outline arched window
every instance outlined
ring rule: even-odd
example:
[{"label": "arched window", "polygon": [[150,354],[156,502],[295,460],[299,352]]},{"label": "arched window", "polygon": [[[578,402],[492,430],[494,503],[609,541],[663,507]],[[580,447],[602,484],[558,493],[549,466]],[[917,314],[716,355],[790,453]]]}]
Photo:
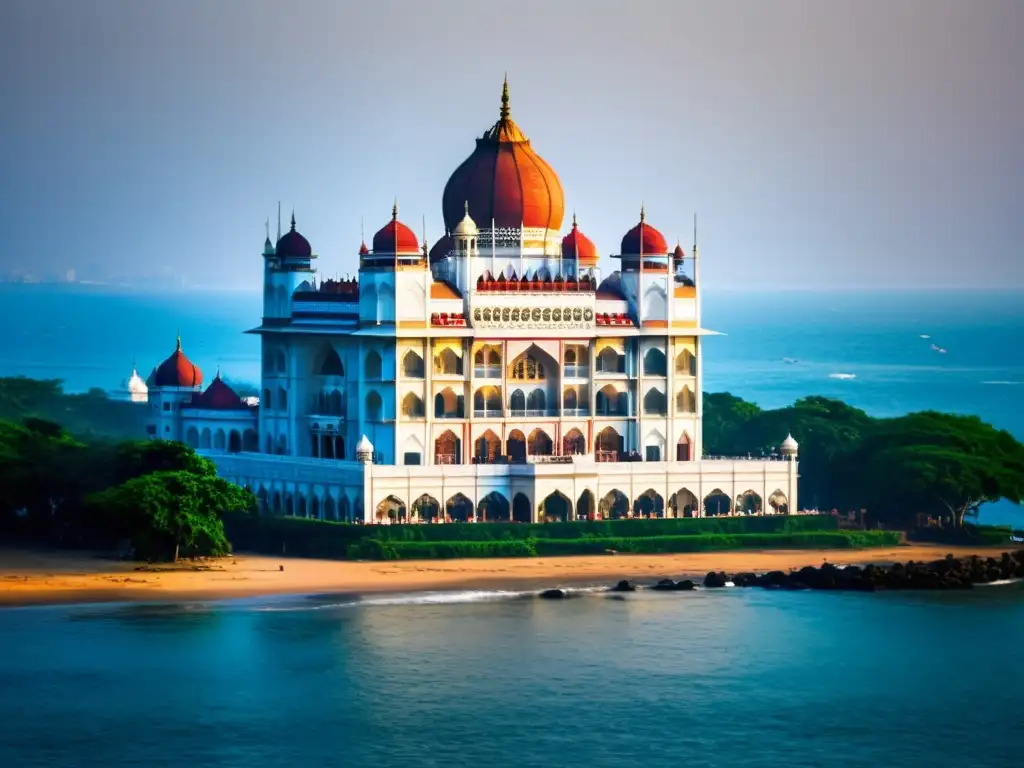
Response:
[{"label": "arched window", "polygon": [[260,407],[267,411],[272,410],[272,403],[271,390],[268,388],[263,390],[263,394],[260,403]]},{"label": "arched window", "polygon": [[655,348],[651,348],[646,353],[644,357],[644,374],[651,376],[666,376],[666,355],[659,349]]},{"label": "arched window", "polygon": [[696,401],[695,396],[688,386],[684,386],[679,392],[677,396],[677,411],[683,413],[696,413]]},{"label": "arched window", "polygon": [[277,403],[280,410],[287,410],[287,391],[283,388],[279,388],[278,391]]},{"label": "arched window", "polygon": [[664,415],[667,411],[665,394],[656,388],[650,388],[644,396],[643,405],[645,414],[654,415]]},{"label": "arched window", "polygon": [[602,373],[625,373],[625,356],[620,354],[612,347],[609,346],[602,349],[597,358],[597,372]]},{"label": "arched window", "polygon": [[286,373],[286,357],[283,351],[278,351],[276,358],[276,368],[279,373]]},{"label": "arched window", "polygon": [[578,397],[575,389],[570,388],[565,390],[563,400],[563,408],[568,411],[573,411],[577,409]]},{"label": "arched window", "polygon": [[440,464],[460,464],[460,441],[453,432],[449,430],[440,435],[435,442],[435,463]]},{"label": "arched window", "polygon": [[380,354],[374,350],[370,350],[366,355],[364,367],[366,378],[372,380],[380,380],[382,375],[382,359]]},{"label": "arched window", "polygon": [[541,380],[545,379],[546,375],[544,363],[531,354],[527,354],[520,357],[512,364],[512,378],[519,380]]},{"label": "arched window", "polygon": [[692,352],[684,349],[676,358],[676,375],[696,377],[696,358]]},{"label": "arched window", "polygon": [[542,429],[536,429],[529,435],[528,446],[529,455],[548,456],[553,455],[553,444],[551,438]]},{"label": "arched window", "polygon": [[404,396],[402,403],[402,412],[404,416],[411,418],[422,418],[424,415],[424,411],[422,399],[416,393],[410,392]]},{"label": "arched window", "polygon": [[403,372],[405,377],[420,379],[424,377],[424,365],[423,358],[416,352],[410,349],[403,358]]},{"label": "arched window", "polygon": [[616,391],[612,385],[607,385],[598,392],[595,399],[597,415],[608,416],[625,415],[625,409],[624,405],[625,397],[625,393],[620,393]]},{"label": "arched window", "polygon": [[526,400],[524,392],[520,388],[513,391],[510,400],[510,409],[514,414],[518,412],[520,414],[526,410]]},{"label": "arched window", "polygon": [[564,359],[565,365],[575,365],[577,362],[577,354],[575,348],[571,347],[566,347],[564,355]]},{"label": "arched window", "polygon": [[382,414],[382,400],[379,394],[375,391],[371,391],[366,398],[366,412],[365,417],[367,421],[380,421]]},{"label": "arched window", "polygon": [[333,348],[328,348],[324,354],[322,362],[319,371],[320,375],[339,376],[344,376],[344,368],[338,352]]},{"label": "arched window", "polygon": [[442,418],[462,418],[462,397],[458,395],[450,388],[446,388],[435,395],[435,417]]},{"label": "arched window", "polygon": [[540,389],[536,389],[531,392],[527,399],[527,409],[530,411],[538,411],[543,412],[546,407],[546,396],[544,390]]},{"label": "arched window", "polygon": [[580,430],[574,428],[567,433],[563,438],[563,455],[581,455],[586,453],[586,440]]}]

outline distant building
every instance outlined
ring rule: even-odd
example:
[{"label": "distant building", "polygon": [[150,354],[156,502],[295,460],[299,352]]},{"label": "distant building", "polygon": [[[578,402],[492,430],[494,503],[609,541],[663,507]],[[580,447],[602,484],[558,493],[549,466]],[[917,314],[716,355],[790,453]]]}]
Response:
[{"label": "distant building", "polygon": [[132,373],[128,379],[122,382],[122,392],[130,402],[140,403],[144,403],[148,402],[148,387],[146,383],[139,375],[136,367],[133,362]]},{"label": "distant building", "polygon": [[702,347],[711,332],[701,326],[700,258],[695,238],[689,254],[679,243],[672,250],[641,208],[638,221],[621,239],[618,270],[601,279],[597,246],[582,233],[574,214],[568,234],[561,235],[565,208],[561,183],[510,116],[507,82],[497,120],[447,182],[442,201],[446,233],[431,247],[399,219],[398,204],[369,244],[360,243],[358,278],[317,281],[313,249],[292,218],[290,228],[273,243],[268,234],[263,251],[263,320],[252,332],[262,337],[262,383],[258,409],[248,405],[218,376],[204,392],[202,375],[178,347],[150,376],[151,435],[185,442],[214,459],[221,475],[253,490],[266,510],[282,514],[371,522],[399,520],[524,520],[783,512],[797,508],[797,446],[790,436],[775,460],[702,458]]}]

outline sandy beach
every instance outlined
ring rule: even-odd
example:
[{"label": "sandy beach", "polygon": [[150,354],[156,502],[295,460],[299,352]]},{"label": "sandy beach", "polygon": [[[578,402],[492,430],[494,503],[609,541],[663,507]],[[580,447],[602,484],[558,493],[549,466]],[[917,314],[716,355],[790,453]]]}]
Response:
[{"label": "sandy beach", "polygon": [[885,549],[721,552],[693,554],[556,557],[529,559],[469,559],[440,561],[350,562],[255,556],[240,556],[193,564],[150,566],[106,560],[79,554],[0,549],[0,606],[125,601],[211,600],[279,594],[401,592],[464,589],[526,589],[578,584],[612,583],[623,578],[650,584],[659,579],[690,577],[712,570],[728,572],[782,570],[830,562],[838,565],[937,559],[950,552],[956,556],[994,554],[994,549],[917,545]]}]

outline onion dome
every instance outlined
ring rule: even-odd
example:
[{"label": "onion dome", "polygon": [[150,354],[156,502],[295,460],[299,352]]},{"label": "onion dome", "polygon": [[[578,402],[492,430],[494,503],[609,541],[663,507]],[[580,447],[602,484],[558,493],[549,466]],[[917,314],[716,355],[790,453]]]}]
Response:
[{"label": "onion dome", "polygon": [[454,249],[454,242],[450,235],[446,234],[439,239],[429,251],[429,261],[431,265],[444,259]]},{"label": "onion dome", "polygon": [[366,241],[362,241],[359,250],[359,255],[364,256],[369,254],[369,250],[365,242]]},{"label": "onion dome", "polygon": [[203,382],[202,372],[199,367],[194,365],[184,354],[181,347],[180,335],[177,340],[177,346],[175,352],[157,367],[151,386],[160,387],[182,387],[191,388],[200,386]]},{"label": "onion dome", "polygon": [[590,266],[596,265],[598,260],[598,252],[595,244],[580,231],[574,213],[573,218],[572,230],[562,239],[562,259],[577,259],[582,264]]},{"label": "onion dome", "polygon": [[640,222],[623,237],[621,243],[621,255],[666,255],[668,251],[667,244],[662,234],[656,229],[645,222],[645,215],[643,207],[641,207]]},{"label": "onion dome", "polygon": [[603,300],[624,300],[624,296],[621,281],[621,272],[617,270],[600,282],[596,292],[596,298]]},{"label": "onion dome", "polygon": [[673,261],[679,262],[686,258],[686,253],[679,242],[677,240],[677,244],[673,252]]},{"label": "onion dome", "polygon": [[798,451],[798,442],[788,433],[787,437],[780,446],[780,450],[783,455],[796,455]]},{"label": "onion dome", "polygon": [[311,245],[308,240],[296,230],[296,225],[294,213],[292,213],[290,228],[278,241],[275,250],[275,256],[282,258],[312,258],[312,253]]},{"label": "onion dome", "polygon": [[466,200],[478,221],[487,229],[493,219],[495,227],[516,228],[522,227],[560,230],[564,213],[564,200],[561,184],[556,173],[532,148],[529,140],[510,117],[507,77],[503,87],[499,120],[476,143],[476,149],[453,173],[445,186],[442,203],[445,225],[452,232],[463,217]]},{"label": "onion dome", "polygon": [[224,382],[218,370],[218,372],[214,380],[201,395],[193,401],[193,405],[200,408],[218,410],[236,410],[247,409],[246,405],[232,388]]},{"label": "onion dome", "polygon": [[402,254],[407,253],[420,254],[420,244],[416,235],[412,230],[397,219],[398,211],[397,203],[394,204],[392,212],[392,219],[373,236],[372,249],[374,254]]}]

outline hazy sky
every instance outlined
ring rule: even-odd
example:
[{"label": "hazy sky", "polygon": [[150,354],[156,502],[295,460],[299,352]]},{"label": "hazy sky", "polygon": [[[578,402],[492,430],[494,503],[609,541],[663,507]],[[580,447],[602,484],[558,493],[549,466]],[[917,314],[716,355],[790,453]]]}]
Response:
[{"label": "hazy sky", "polygon": [[567,207],[604,254],[616,252],[621,235],[636,223],[642,199],[650,221],[671,241],[689,242],[692,211],[699,211],[704,283],[709,287],[1024,286],[1024,0],[717,0],[713,2],[572,0],[467,1],[5,0],[0,5],[0,208],[5,226],[0,271],[78,268],[116,275],[182,274],[192,283],[236,287],[259,284],[265,217],[293,208],[326,276],[356,270],[361,216],[369,236],[387,221],[396,194],[403,220],[419,231],[424,214],[431,243],[442,233],[441,198],[445,181],[497,117],[503,72],[508,71],[513,116],[563,181]]}]

